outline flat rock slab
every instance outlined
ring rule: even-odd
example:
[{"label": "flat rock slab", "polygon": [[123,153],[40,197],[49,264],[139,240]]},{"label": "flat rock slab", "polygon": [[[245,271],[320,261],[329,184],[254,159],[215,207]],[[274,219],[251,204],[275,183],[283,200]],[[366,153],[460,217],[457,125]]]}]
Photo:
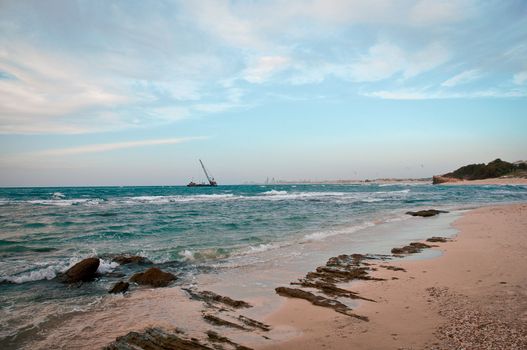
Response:
[{"label": "flat rock slab", "polygon": [[448,211],[439,210],[433,209],[426,209],[428,210],[413,211],[409,211],[405,213],[412,216],[429,217],[434,216],[439,214],[442,213],[448,213]]}]

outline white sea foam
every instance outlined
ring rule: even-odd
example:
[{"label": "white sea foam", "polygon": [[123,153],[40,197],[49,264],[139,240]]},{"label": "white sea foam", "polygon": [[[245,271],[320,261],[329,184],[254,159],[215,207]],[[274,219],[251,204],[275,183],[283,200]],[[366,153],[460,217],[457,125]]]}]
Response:
[{"label": "white sea foam", "polygon": [[93,206],[98,205],[104,201],[104,200],[97,198],[80,198],[76,199],[59,199],[37,200],[28,200],[27,203],[39,205],[64,206],[79,205],[84,205]]},{"label": "white sea foam", "polygon": [[372,193],[381,194],[405,194],[410,192],[410,189],[403,189],[405,190],[389,191],[380,191],[374,192]]},{"label": "white sea foam", "polygon": [[103,260],[104,259],[100,259],[100,262],[97,272],[101,274],[105,274],[114,270],[119,264],[115,262]]},{"label": "white sea foam", "polygon": [[215,248],[207,248],[193,251],[187,249],[179,253],[180,257],[181,255],[185,261],[196,261],[209,260],[220,259],[228,257],[229,254],[223,253],[219,250]]},{"label": "white sea foam", "polygon": [[164,196],[143,196],[129,197],[125,198],[123,202],[129,204],[147,203],[158,204],[164,204],[176,202],[197,202],[216,201],[227,200],[242,197],[240,196],[235,196],[231,193],[224,194],[218,194],[196,195],[186,196],[182,195]]},{"label": "white sea foam", "polygon": [[13,283],[20,284],[22,283],[47,279],[45,280],[50,280],[56,277],[57,273],[61,270],[54,266],[45,267],[47,268],[31,271],[31,272],[13,276],[4,276],[0,277],[0,281],[10,282]]},{"label": "white sea foam", "polygon": [[[28,272],[5,276],[0,276],[0,282],[8,282],[17,284],[41,280],[50,280],[56,277],[60,273],[64,272],[89,255],[81,257],[77,256],[71,258],[66,261],[55,261],[50,264],[42,263],[35,263],[35,266],[46,266],[42,268]],[[100,263],[97,272],[103,274],[110,272],[118,266],[119,266],[116,262],[111,262],[100,259]],[[93,256],[93,253],[88,256]]]},{"label": "white sea foam", "polygon": [[365,202],[369,203],[385,201],[385,199],[379,198],[366,198],[361,200],[363,201],[361,202]]},{"label": "white sea foam", "polygon": [[269,191],[264,192],[261,194],[266,195],[283,195],[287,194],[287,191],[271,190]]},{"label": "white sea foam", "polygon": [[249,253],[258,253],[262,252],[275,248],[276,246],[272,244],[261,244],[257,246],[249,246],[248,254]]},{"label": "white sea foam", "polygon": [[179,253],[185,260],[189,261],[193,261],[195,259],[194,254],[192,251],[186,249],[186,250],[183,251]]},{"label": "white sea foam", "polygon": [[305,235],[304,238],[307,241],[314,241],[323,240],[329,237],[337,235],[345,234],[349,234],[370,227],[375,226],[375,222],[365,222],[365,223],[357,225],[343,229],[335,230],[320,231]]},{"label": "white sea foam", "polygon": [[277,191],[273,190],[271,191],[265,192],[261,195],[246,197],[246,199],[255,200],[272,200],[270,201],[279,200],[305,200],[321,198],[337,197],[341,197],[346,195],[348,193],[342,192],[297,192]]},{"label": "white sea foam", "polygon": [[62,199],[66,197],[63,193],[59,192],[55,192],[52,194],[52,198],[55,199]]}]

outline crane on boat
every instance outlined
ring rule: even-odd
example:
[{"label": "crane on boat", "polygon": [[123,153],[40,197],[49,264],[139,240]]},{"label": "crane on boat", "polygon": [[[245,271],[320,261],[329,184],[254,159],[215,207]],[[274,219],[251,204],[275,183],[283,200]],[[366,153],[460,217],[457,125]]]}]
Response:
[{"label": "crane on boat", "polygon": [[217,186],[217,183],[213,176],[209,174],[210,170],[208,172],[200,158],[199,161],[203,170],[208,181],[208,183],[197,183],[193,181],[192,181],[186,186],[189,187],[212,187]]}]

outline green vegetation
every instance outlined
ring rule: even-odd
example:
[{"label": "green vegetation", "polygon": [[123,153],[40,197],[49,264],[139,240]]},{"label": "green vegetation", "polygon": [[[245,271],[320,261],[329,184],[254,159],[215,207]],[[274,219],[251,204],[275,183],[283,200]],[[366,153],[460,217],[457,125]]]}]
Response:
[{"label": "green vegetation", "polygon": [[523,162],[513,163],[508,162],[497,159],[485,165],[484,163],[478,164],[472,164],[464,166],[450,173],[443,175],[443,177],[454,178],[465,180],[474,180],[500,177],[504,176],[523,175],[527,170],[527,163]]}]

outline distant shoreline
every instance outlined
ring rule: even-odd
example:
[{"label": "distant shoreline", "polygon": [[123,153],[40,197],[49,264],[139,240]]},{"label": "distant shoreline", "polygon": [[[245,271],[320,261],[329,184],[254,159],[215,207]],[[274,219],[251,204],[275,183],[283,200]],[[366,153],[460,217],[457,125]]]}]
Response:
[{"label": "distant shoreline", "polygon": [[353,179],[349,180],[322,180],[318,181],[312,180],[284,181],[280,180],[274,183],[262,184],[260,185],[304,185],[308,184],[319,185],[327,184],[331,185],[348,184],[384,184],[413,183],[426,184],[431,183],[432,179],[431,177],[429,178],[389,178],[373,179],[357,180]]},{"label": "distant shoreline", "polygon": [[[388,179],[356,180],[338,180],[316,181],[282,181],[271,184],[261,184],[264,185],[305,185],[310,184],[317,185],[330,184],[328,185],[351,184],[403,184],[407,183],[418,184],[432,184],[432,178],[422,178],[414,179],[410,178],[400,179]],[[527,178],[517,177],[502,177],[500,178],[491,178],[479,180],[458,180],[450,182],[441,183],[437,185],[515,185],[527,185]]]},{"label": "distant shoreline", "polygon": [[527,185],[527,178],[511,177],[513,178],[493,178],[477,180],[462,180],[437,184],[441,186],[447,185],[445,186],[454,185],[456,186],[461,185]]}]

